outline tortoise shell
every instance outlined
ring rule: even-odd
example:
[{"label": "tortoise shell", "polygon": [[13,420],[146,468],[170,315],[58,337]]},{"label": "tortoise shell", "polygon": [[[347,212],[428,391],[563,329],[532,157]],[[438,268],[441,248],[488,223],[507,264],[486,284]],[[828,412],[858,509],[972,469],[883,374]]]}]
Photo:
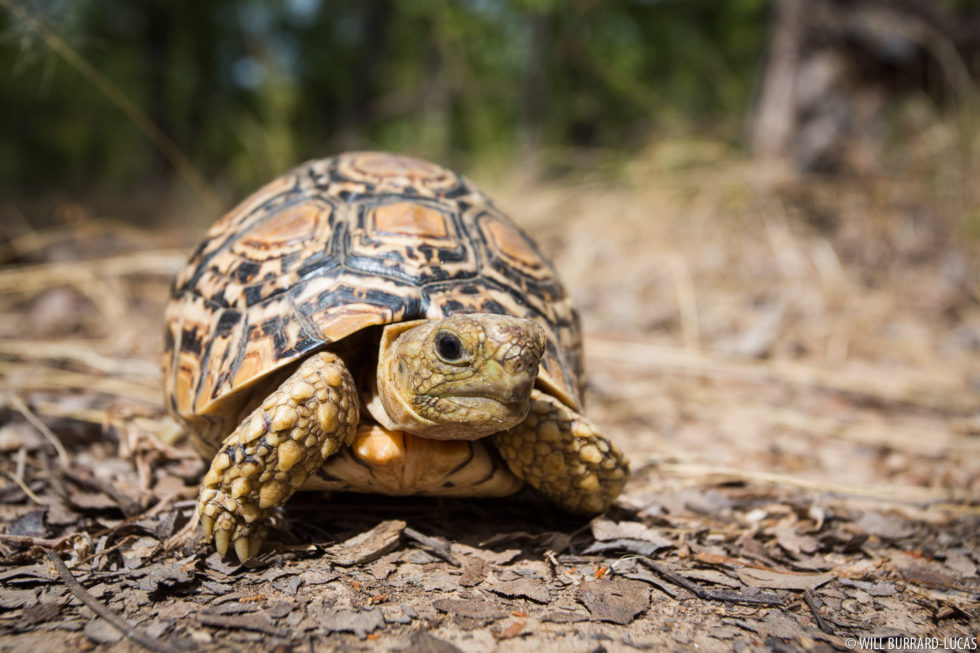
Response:
[{"label": "tortoise shell", "polygon": [[217,441],[227,433],[209,432],[200,424],[236,419],[243,391],[305,356],[368,327],[424,318],[435,319],[459,312],[499,313],[532,319],[546,329],[548,341],[538,377],[546,389],[573,408],[580,408],[582,371],[579,319],[550,262],[543,257],[535,243],[467,179],[435,164],[399,155],[369,152],[344,154],[303,164],[263,187],[214,224],[175,281],[166,315],[164,373],[167,404],[173,415],[195,426],[201,438]]}]

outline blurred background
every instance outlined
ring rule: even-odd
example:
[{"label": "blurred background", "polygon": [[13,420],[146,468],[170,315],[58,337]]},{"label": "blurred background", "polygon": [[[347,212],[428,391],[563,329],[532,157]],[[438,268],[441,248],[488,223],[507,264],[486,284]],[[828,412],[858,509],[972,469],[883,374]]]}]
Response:
[{"label": "blurred background", "polygon": [[[302,161],[352,149],[384,149],[425,157],[469,175],[534,236],[555,262],[584,318],[594,416],[633,454],[685,457],[700,447],[699,462],[802,473],[840,480],[976,487],[976,425],[980,382],[980,103],[980,4],[967,0],[487,0],[402,2],[327,0],[239,1],[0,0],[0,295],[7,383],[25,393],[73,387],[101,410],[114,395],[91,398],[85,378],[36,375],[112,369],[142,388],[137,400],[157,406],[159,333],[167,285],[208,225],[260,185]],[[148,368],[93,367],[92,352],[147,362]],[[53,355],[48,369],[24,362]]]},{"label": "blurred background", "polygon": [[687,161],[703,158],[705,142],[733,157],[755,154],[789,157],[797,170],[816,173],[869,172],[889,165],[891,147],[911,141],[940,122],[971,117],[980,58],[980,8],[973,0],[736,1],[616,0],[479,0],[408,3],[309,0],[192,2],[84,0],[3,0],[0,15],[0,185],[6,224],[17,210],[32,224],[52,219],[52,202],[71,201],[134,223],[160,219],[184,194],[211,213],[301,161],[356,147],[409,152],[467,172],[559,175],[619,166],[659,143],[676,143]]},{"label": "blurred background", "polygon": [[[807,589],[805,602],[788,594],[780,611],[670,597],[636,621],[629,646],[707,650],[843,647],[826,632],[958,637],[976,633],[980,551],[980,4],[977,0],[327,0],[0,0],[0,562],[30,567],[3,593],[0,634],[22,631],[26,650],[38,650],[35,629],[73,609],[43,574],[48,546],[73,550],[78,569],[131,571],[83,578],[99,584],[102,599],[164,633],[167,609],[177,636],[210,642],[189,617],[213,595],[184,586],[189,557],[155,572],[160,546],[189,519],[204,468],[195,453],[174,446],[180,430],[163,409],[160,365],[163,317],[172,281],[211,223],[261,185],[305,160],[353,149],[391,150],[426,158],[466,174],[532,235],[551,259],[583,317],[588,415],[631,457],[632,476],[611,515],[671,541],[648,549],[696,582],[731,588]],[[519,559],[553,572],[533,551],[554,547],[552,516],[518,499],[494,514],[463,500],[448,514],[444,505],[335,500],[358,520],[406,518],[423,533],[524,550]],[[277,537],[303,548],[337,534],[336,520],[312,530],[324,507],[316,498],[307,513],[287,511]],[[536,624],[519,633],[527,649],[555,650],[558,633],[592,632],[595,624]],[[78,650],[86,617],[39,648]],[[373,590],[342,577],[337,581],[356,608]],[[242,603],[267,596],[243,573],[235,581]],[[242,648],[283,646],[271,625]],[[268,600],[299,601],[278,574]],[[801,574],[827,570],[839,579],[798,586]],[[775,580],[742,582],[743,562]],[[430,615],[430,587],[409,581]],[[162,609],[158,599],[174,591],[182,598]],[[258,635],[235,622],[236,636]]]}]

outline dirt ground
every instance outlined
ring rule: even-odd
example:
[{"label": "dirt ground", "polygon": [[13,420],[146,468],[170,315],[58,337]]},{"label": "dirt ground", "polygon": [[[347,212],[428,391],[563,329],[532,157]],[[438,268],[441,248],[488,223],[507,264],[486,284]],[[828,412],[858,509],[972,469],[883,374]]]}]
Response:
[{"label": "dirt ground", "polygon": [[287,650],[513,651],[977,649],[980,616],[980,263],[959,219],[980,206],[965,174],[892,173],[845,179],[803,179],[721,154],[717,143],[656,148],[625,167],[555,181],[477,179],[551,254],[584,318],[589,388],[587,412],[631,456],[633,477],[613,510],[591,522],[560,514],[530,491],[504,500],[397,499],[350,495],[296,497],[281,514],[261,555],[244,566],[219,559],[195,534],[176,538],[191,516],[203,462],[173,440],[177,427],[163,414],[158,363],[166,287],[206,225],[139,230],[73,205],[60,205],[55,226],[34,230],[6,206],[0,275],[0,650]]}]

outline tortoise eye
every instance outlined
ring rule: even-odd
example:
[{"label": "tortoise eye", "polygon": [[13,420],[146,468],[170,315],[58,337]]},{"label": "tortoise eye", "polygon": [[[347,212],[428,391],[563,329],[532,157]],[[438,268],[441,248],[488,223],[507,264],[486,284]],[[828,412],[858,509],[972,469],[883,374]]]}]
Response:
[{"label": "tortoise eye", "polygon": [[444,362],[451,363],[459,363],[463,356],[463,345],[459,338],[453,333],[446,331],[439,331],[435,338],[435,349],[437,354]]}]

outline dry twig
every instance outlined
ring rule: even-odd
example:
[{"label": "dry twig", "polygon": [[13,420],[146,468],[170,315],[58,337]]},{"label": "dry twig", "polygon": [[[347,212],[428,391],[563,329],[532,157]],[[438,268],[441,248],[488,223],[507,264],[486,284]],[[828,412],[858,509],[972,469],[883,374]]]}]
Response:
[{"label": "dry twig", "polygon": [[158,653],[176,653],[179,649],[150,636],[132,625],[120,615],[100,603],[75,579],[62,559],[54,550],[49,549],[48,556],[71,593],[100,617],[119,631],[127,638],[148,650]]}]

